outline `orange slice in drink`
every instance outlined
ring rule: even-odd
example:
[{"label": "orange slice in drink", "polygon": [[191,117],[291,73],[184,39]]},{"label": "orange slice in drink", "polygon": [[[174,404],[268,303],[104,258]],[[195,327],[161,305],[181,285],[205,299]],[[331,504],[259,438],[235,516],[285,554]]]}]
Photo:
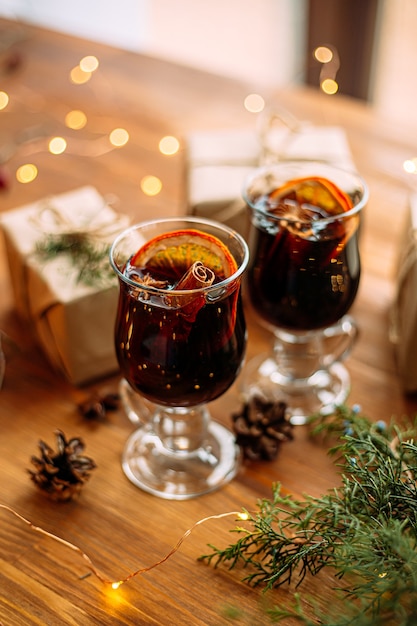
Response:
[{"label": "orange slice in drink", "polygon": [[154,270],[160,275],[166,273],[179,277],[183,276],[188,269],[197,261],[214,272],[216,276],[222,279],[232,275],[237,269],[237,263],[225,244],[214,236],[195,229],[185,229],[161,234],[147,242],[132,258],[131,264],[137,267],[145,267],[150,271]]},{"label": "orange slice in drink", "polygon": [[308,177],[294,179],[287,182],[272,193],[270,197],[276,200],[292,197],[300,204],[306,203],[321,208],[330,216],[336,215],[350,210],[353,206],[351,198],[332,182],[325,178],[312,176]]}]

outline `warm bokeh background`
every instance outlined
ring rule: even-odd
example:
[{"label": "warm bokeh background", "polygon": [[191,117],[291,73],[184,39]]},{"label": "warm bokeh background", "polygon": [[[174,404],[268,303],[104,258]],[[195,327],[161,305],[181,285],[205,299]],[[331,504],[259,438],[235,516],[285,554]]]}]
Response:
[{"label": "warm bokeh background", "polygon": [[340,59],[338,74],[339,91],[370,101],[389,121],[408,120],[411,127],[417,127],[415,104],[417,97],[417,85],[410,74],[417,51],[417,3],[413,0],[283,0],[213,0],[209,2],[202,0],[120,0],[112,2],[74,0],[70,3],[57,3],[53,0],[0,0],[0,16],[14,18],[112,45],[244,80],[258,89],[275,88],[301,82],[314,82],[320,69],[311,54],[315,45],[330,45],[338,51]]}]

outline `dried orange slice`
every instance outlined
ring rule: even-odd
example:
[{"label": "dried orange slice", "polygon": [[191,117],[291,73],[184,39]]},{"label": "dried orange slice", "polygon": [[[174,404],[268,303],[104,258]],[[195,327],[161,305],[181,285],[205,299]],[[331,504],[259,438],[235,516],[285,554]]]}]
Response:
[{"label": "dried orange slice", "polygon": [[299,178],[288,181],[282,186],[277,189],[270,196],[275,200],[283,199],[291,196],[295,196],[295,200],[300,204],[305,203],[324,209],[330,216],[346,212],[351,209],[353,205],[350,197],[329,180],[325,178],[312,176],[312,177]]},{"label": "dried orange slice", "polygon": [[237,269],[237,263],[225,244],[216,237],[201,231],[193,229],[185,229],[161,234],[147,242],[132,258],[131,264],[137,267],[145,267],[150,271],[154,270],[161,275],[167,272],[171,275],[181,276],[197,261],[201,262],[222,279],[232,275]]}]

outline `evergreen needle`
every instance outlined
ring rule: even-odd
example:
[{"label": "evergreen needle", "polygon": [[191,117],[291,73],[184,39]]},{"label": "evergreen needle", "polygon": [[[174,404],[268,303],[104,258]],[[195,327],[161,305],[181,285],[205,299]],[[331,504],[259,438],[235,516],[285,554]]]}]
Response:
[{"label": "evergreen needle", "polygon": [[333,416],[313,416],[310,421],[313,434],[338,435],[338,443],[330,450],[341,473],[341,486],[318,498],[309,496],[301,500],[282,494],[279,483],[272,485],[272,498],[258,501],[258,512],[254,515],[248,514],[248,527],[232,529],[240,537],[223,550],[210,545],[211,552],[199,558],[216,566],[224,563],[230,569],[240,566],[248,570],[243,581],[267,590],[294,582],[297,589],[307,576],[315,576],[324,568],[332,568],[336,582],[331,590],[334,600],[323,615],[317,607],[313,617],[307,614],[299,595],[295,595],[292,609],[274,608],[268,611],[273,621],[280,622],[290,617],[304,625],[354,626],[415,626],[417,622],[417,448],[408,431],[401,431],[396,425],[374,424],[355,409],[340,407]]},{"label": "evergreen needle", "polygon": [[49,236],[37,244],[36,249],[36,253],[43,259],[47,261],[52,259],[61,254],[65,254],[72,264],[78,271],[77,278],[77,282],[91,286],[101,283],[106,283],[115,276],[111,270],[108,258],[110,246],[106,245],[94,245],[86,236],[79,234],[66,234],[58,236]]}]

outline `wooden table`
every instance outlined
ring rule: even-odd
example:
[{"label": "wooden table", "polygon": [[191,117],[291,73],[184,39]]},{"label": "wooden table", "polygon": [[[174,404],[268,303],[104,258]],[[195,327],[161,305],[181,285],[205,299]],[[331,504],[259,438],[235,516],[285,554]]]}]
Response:
[{"label": "wooden table", "polygon": [[[280,481],[289,492],[319,495],[336,483],[337,476],[324,446],[310,439],[305,428],[297,428],[294,441],[284,445],[278,458],[270,463],[244,463],[237,477],[221,491],[185,502],[164,501],[138,490],[124,477],[120,462],[122,449],[132,427],[122,410],[110,413],[104,422],[87,421],[78,414],[77,403],[96,390],[117,389],[118,375],[77,390],[52,371],[30,334],[15,313],[7,265],[0,240],[0,326],[19,346],[8,358],[6,374],[0,394],[0,448],[1,460],[0,501],[42,528],[81,548],[110,580],[117,580],[164,557],[193,523],[205,517],[246,508],[253,510],[259,498],[270,497],[272,481]],[[10,156],[5,166],[12,175],[19,165],[36,157],[40,175],[32,184],[20,184],[12,177],[9,189],[0,193],[2,212],[84,184],[94,184],[100,193],[118,196],[118,208],[137,221],[156,215],[175,215],[184,211],[185,148],[172,158],[159,154],[158,139],[168,134],[183,138],[192,130],[253,127],[254,118],[241,104],[252,87],[168,63],[35,28],[24,28],[17,48],[22,60],[20,68],[2,75],[2,88],[12,96],[11,106],[0,114],[0,134],[2,146],[22,129],[36,126],[42,134],[61,134],[63,111],[81,107],[92,122],[96,133],[105,133],[116,127],[129,128],[130,141],[126,148],[111,151],[94,158],[83,153],[54,156],[28,145]],[[193,626],[269,623],[263,608],[264,602],[289,602],[291,596],[285,588],[266,597],[239,581],[241,573],[215,570],[196,561],[208,544],[227,545],[235,517],[209,521],[197,527],[178,551],[165,563],[114,591],[89,573],[87,565],[77,553],[28,527],[5,509],[0,509],[0,622],[1,626],[40,625],[141,625],[170,623]],[[396,263],[411,186],[401,167],[404,160],[414,156],[413,136],[408,127],[390,128],[368,106],[339,97],[329,98],[312,89],[296,88],[266,95],[268,102],[284,106],[298,117],[320,124],[340,124],[345,128],[357,167],[369,184],[371,196],[365,217],[362,244],[363,279],[353,311],[362,333],[347,363],[352,379],[351,403],[359,403],[371,419],[414,416],[417,401],[404,395],[396,372],[393,349],[388,340],[388,316],[395,289]],[[86,452],[98,466],[78,499],[62,505],[48,501],[37,491],[26,473],[40,438],[53,445],[56,428],[86,441]],[[68,81],[68,72],[88,53],[100,59],[100,72],[88,84],[75,86]],[[229,426],[231,413],[238,407],[237,391],[233,389],[211,406],[213,417]],[[248,359],[268,346],[270,338],[248,315],[249,333]],[[140,191],[140,179],[149,172],[163,180],[163,190],[157,197],[147,197]],[[327,584],[310,582],[307,590],[318,595],[321,606],[327,602]],[[230,623],[227,608],[240,609],[240,619]],[[18,26],[2,21],[10,34]]]}]

